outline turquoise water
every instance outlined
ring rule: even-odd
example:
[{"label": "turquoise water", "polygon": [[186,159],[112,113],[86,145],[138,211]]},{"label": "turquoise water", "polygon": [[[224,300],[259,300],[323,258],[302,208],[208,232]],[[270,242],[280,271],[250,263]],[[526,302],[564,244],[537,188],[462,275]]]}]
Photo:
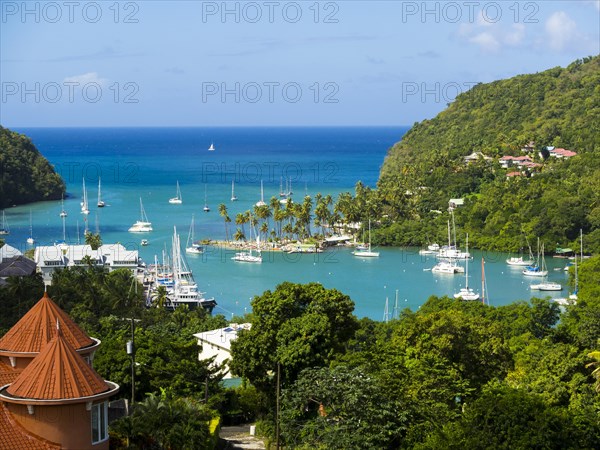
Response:
[{"label": "turquoise water", "polygon": [[[66,181],[69,197],[65,199],[67,242],[77,242],[77,228],[81,236],[86,226],[93,231],[99,229],[105,243],[120,242],[131,248],[138,248],[143,259],[149,263],[169,247],[174,225],[185,243],[193,213],[196,221],[196,238],[223,239],[225,234],[223,221],[218,212],[218,203],[226,203],[231,217],[252,207],[260,198],[260,180],[264,185],[265,202],[279,194],[281,178],[290,178],[296,199],[319,192],[336,196],[341,191],[352,191],[357,180],[374,187],[386,152],[408,129],[403,127],[327,128],[157,128],[23,129],[17,130],[30,136],[38,148],[56,167]],[[310,255],[263,253],[263,265],[242,264],[231,261],[232,250],[208,248],[204,255],[186,255],[200,288],[219,302],[216,311],[227,315],[248,312],[250,299],[286,280],[297,282],[317,281],[327,287],[340,289],[355,301],[357,316],[382,319],[387,296],[391,312],[398,289],[399,308],[417,309],[430,295],[451,295],[464,285],[464,275],[437,275],[423,269],[431,268],[436,262],[418,254],[418,249],[381,248],[381,258],[363,259],[352,256],[349,249],[337,247],[325,253]],[[486,274],[490,303],[497,305],[531,297],[529,284],[536,280],[524,278],[518,269],[508,267],[504,262],[508,254],[475,252],[470,268],[470,285],[480,292],[482,255],[486,260]],[[6,209],[6,214],[11,230],[6,242],[25,251],[29,232],[29,213],[33,218],[33,234],[39,244],[49,244],[62,238],[61,204],[59,200]],[[131,234],[126,231],[140,217],[139,196],[155,231],[147,234]],[[566,261],[547,258],[550,279],[565,284],[566,273],[552,269],[564,267]],[[91,213],[86,224],[80,211],[83,176],[86,180]],[[103,210],[95,207],[99,175],[102,179],[103,200],[108,204]],[[176,181],[180,182],[183,205],[170,205],[167,200],[175,195]],[[232,179],[239,202],[230,203]],[[149,239],[149,246],[139,247],[141,238]],[[210,212],[204,214],[205,190]],[[206,151],[213,142],[217,151]],[[549,294],[556,297],[568,292]]]}]

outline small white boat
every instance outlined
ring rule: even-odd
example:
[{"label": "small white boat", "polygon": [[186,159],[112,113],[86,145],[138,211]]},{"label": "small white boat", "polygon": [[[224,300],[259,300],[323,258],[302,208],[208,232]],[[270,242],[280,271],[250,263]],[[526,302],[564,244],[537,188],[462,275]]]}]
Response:
[{"label": "small white boat", "polygon": [[140,220],[136,221],[128,230],[129,232],[133,232],[137,233],[142,232],[149,232],[153,231],[151,222],[149,222],[143,207],[141,196],[140,198]]},{"label": "small white boat", "polygon": [[[469,288],[468,283],[468,258],[465,265],[466,266],[465,275],[465,287],[460,289],[459,292],[454,294],[454,298],[463,300],[468,301],[472,301],[479,300],[480,296],[479,294],[475,292],[472,288]],[[467,233],[466,242],[466,251],[468,254],[468,235]]]},{"label": "small white boat", "polygon": [[231,201],[233,202],[238,200],[238,197],[235,195],[234,190],[234,180],[232,180],[232,184]]},{"label": "small white boat", "polygon": [[7,220],[6,219],[4,209],[2,212],[2,220],[0,224],[0,235],[6,235],[10,234],[10,231]]},{"label": "small white boat", "polygon": [[32,245],[36,242],[35,241],[33,237],[32,228],[32,213],[30,209],[30,235],[27,239],[27,244]]},{"label": "small white boat", "polygon": [[65,209],[64,208],[64,198],[65,197],[61,198],[61,211],[59,215],[61,218],[65,218],[68,215]]},{"label": "small white boat", "polygon": [[368,233],[369,238],[368,247],[365,248],[364,246],[360,246],[356,247],[355,251],[352,252],[353,255],[359,257],[379,257],[381,253],[372,251],[371,244],[371,223],[369,218],[369,235]]},{"label": "small white boat", "polygon": [[266,206],[266,204],[264,201],[264,195],[263,182],[261,179],[261,199],[254,205],[258,207]]},{"label": "small white boat", "polygon": [[190,254],[203,254],[203,247],[195,242],[194,234],[195,234],[194,216],[193,214],[188,235],[185,251]]},{"label": "small white boat", "polygon": [[545,282],[547,283],[542,283],[538,285],[538,289],[541,291],[561,291],[563,286],[558,283],[552,282]]},{"label": "small white boat", "polygon": [[205,204],[203,208],[204,213],[205,212],[209,212],[210,210],[210,209],[207,203],[207,187],[205,183]]},{"label": "small white boat", "polygon": [[211,143],[208,149],[208,151],[215,151],[215,148],[213,143]]},{"label": "small white boat", "polygon": [[81,210],[82,214],[86,215],[89,214],[88,199],[87,192],[85,184],[85,178],[83,178],[83,196],[81,204]]},{"label": "small white boat", "polygon": [[102,200],[101,195],[101,180],[99,176],[98,191],[97,207],[99,207],[100,208],[105,206],[105,202]]},{"label": "small white boat", "polygon": [[452,260],[440,260],[432,269],[431,267],[431,272],[434,273],[447,274],[464,273],[465,269],[454,261]]},{"label": "small white boat", "polygon": [[149,243],[150,242],[146,239],[142,239],[140,243],[141,246],[147,246]]},{"label": "small white boat", "polygon": [[182,197],[180,187],[178,181],[176,183],[176,196],[170,199],[169,198],[169,203],[172,204],[182,204]]},{"label": "small white boat", "polygon": [[511,266],[531,266],[536,262],[532,259],[525,259],[522,257],[511,257],[506,260],[507,264]]}]

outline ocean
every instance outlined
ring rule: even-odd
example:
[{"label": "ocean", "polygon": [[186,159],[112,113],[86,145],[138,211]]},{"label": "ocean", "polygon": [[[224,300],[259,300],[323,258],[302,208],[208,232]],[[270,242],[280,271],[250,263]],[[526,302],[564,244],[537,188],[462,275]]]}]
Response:
[{"label": "ocean", "polygon": [[[357,180],[374,188],[387,150],[407,131],[408,127],[283,127],[268,128],[220,127],[216,128],[24,128],[15,130],[29,136],[40,151],[55,167],[67,184],[66,211],[66,241],[74,243],[81,239],[85,228],[100,232],[104,243],[121,242],[129,248],[136,248],[147,263],[152,263],[156,255],[161,260],[163,251],[169,251],[175,226],[185,245],[194,214],[196,239],[225,239],[224,223],[218,212],[218,204],[226,203],[230,217],[252,208],[261,197],[261,180],[266,202],[290,184],[296,200],[318,193],[335,197],[341,192],[353,192]],[[357,316],[382,320],[387,297],[391,316],[398,298],[396,311],[408,307],[415,310],[431,295],[451,295],[465,284],[465,275],[436,275],[426,270],[436,264],[431,258],[420,256],[416,248],[380,248],[380,258],[364,259],[353,257],[350,249],[338,247],[321,254],[299,254],[264,253],[261,266],[232,262],[233,251],[209,246],[203,255],[187,255],[187,260],[202,291],[218,300],[215,312],[231,316],[249,312],[252,298],[284,281],[321,283],[328,288],[337,288],[355,300]],[[30,247],[25,242],[30,233],[30,213],[32,233],[38,245],[48,245],[63,238],[60,200],[16,207],[5,210],[11,230],[5,241],[23,251]],[[525,279],[517,269],[512,269],[505,264],[506,254],[475,251],[470,270],[470,286],[481,291],[481,258],[485,257],[485,271],[491,305],[498,305],[531,298],[529,284],[535,280]],[[140,198],[154,231],[143,235],[128,233],[128,229],[140,216]],[[547,259],[551,279],[565,285],[564,260]],[[80,209],[84,178],[91,212],[85,221]],[[180,185],[183,202],[180,206],[167,201],[176,195],[176,182]],[[96,208],[99,178],[106,207]],[[238,202],[230,202],[233,181]],[[148,239],[149,246],[139,246],[142,238]],[[550,295],[555,297],[567,294],[566,290]],[[211,212],[202,211],[206,202]],[[216,150],[207,151],[212,143]]]}]

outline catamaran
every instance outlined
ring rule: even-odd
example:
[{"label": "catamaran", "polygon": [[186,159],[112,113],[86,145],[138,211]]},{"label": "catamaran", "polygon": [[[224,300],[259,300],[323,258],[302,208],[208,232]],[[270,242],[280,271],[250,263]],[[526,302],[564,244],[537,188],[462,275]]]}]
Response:
[{"label": "catamaran", "polygon": [[448,220],[448,245],[443,247],[439,249],[438,256],[439,258],[448,259],[448,258],[458,260],[470,259],[471,257],[468,251],[463,252],[459,249],[457,245],[456,232],[456,228],[454,218],[453,211],[451,211],[452,223],[454,235],[454,244],[451,243],[450,222]]},{"label": "catamaran", "polygon": [[153,231],[151,222],[149,222],[144,209],[141,197],[140,198],[140,220],[136,221],[128,230],[129,232],[133,232],[137,233],[142,232],[149,232]]},{"label": "catamaran", "polygon": [[195,242],[194,233],[195,235],[194,216],[193,214],[192,217],[186,245],[186,250],[185,248],[186,253],[195,254],[199,254],[203,253],[203,247]]},{"label": "catamaran", "polygon": [[[468,276],[469,259],[467,257],[466,261],[465,280],[465,287],[461,288],[459,292],[454,294],[454,298],[468,301],[472,301],[479,300],[480,296],[479,294],[475,292],[472,288],[469,288],[468,281],[469,274]],[[468,235],[467,233],[466,242],[466,251],[468,254]]]},{"label": "catamaran", "polygon": [[101,180],[99,176],[98,191],[98,196],[97,203],[97,207],[103,207],[105,206],[105,202],[101,199]]},{"label": "catamaran", "polygon": [[369,218],[369,223],[368,234],[369,238],[368,247],[365,249],[361,249],[357,248],[356,250],[352,252],[353,255],[359,257],[379,257],[381,253],[372,251],[371,244],[371,222]]},{"label": "catamaran", "polygon": [[176,183],[176,196],[173,198],[169,199],[169,203],[172,204],[182,204],[182,197],[180,187],[178,181]]}]

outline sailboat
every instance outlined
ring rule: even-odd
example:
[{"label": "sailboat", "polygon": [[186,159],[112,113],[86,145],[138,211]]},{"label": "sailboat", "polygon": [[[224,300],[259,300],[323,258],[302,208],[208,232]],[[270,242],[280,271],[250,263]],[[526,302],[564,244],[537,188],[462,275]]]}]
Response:
[{"label": "sailboat", "polygon": [[357,249],[351,253],[355,256],[362,257],[379,257],[380,253],[372,251],[371,244],[371,222],[369,218],[369,223],[368,234],[369,238],[368,247],[365,249]]},{"label": "sailboat", "polygon": [[203,253],[203,247],[193,241],[195,241],[194,234],[195,234],[194,219],[194,215],[192,215],[192,219],[191,221],[190,228],[186,245],[186,250],[185,248],[186,253],[195,254],[199,254]]},{"label": "sailboat", "polygon": [[10,234],[10,231],[7,220],[6,219],[4,209],[2,212],[2,220],[0,224],[0,235],[6,235]]},{"label": "sailboat", "polygon": [[210,210],[210,209],[207,203],[207,187],[205,183],[205,204],[203,208],[204,213],[205,212],[209,212]]},{"label": "sailboat", "polygon": [[211,141],[210,147],[209,145],[208,151],[215,151],[215,148],[213,143]]},{"label": "sailboat", "polygon": [[89,214],[88,201],[87,191],[86,189],[85,182],[85,178],[83,178],[83,196],[81,204],[81,212],[86,215]]},{"label": "sailboat", "polygon": [[149,222],[144,209],[141,197],[140,198],[140,220],[136,221],[128,230],[130,232],[149,232],[153,231],[152,224]]},{"label": "sailboat", "polygon": [[64,195],[61,199],[61,211],[59,215],[62,218],[67,217],[67,213],[65,209],[64,208]]},{"label": "sailboat", "polygon": [[529,266],[522,271],[523,275],[537,277],[546,277],[548,274],[545,263],[543,247],[542,243],[541,250],[541,268],[540,265],[540,252],[539,237],[538,239],[538,251],[537,260],[534,265]]},{"label": "sailboat", "polygon": [[[475,292],[472,288],[469,288],[468,283],[468,279],[469,275],[468,274],[469,260],[467,257],[466,261],[465,278],[465,287],[461,288],[459,292],[454,294],[454,298],[468,301],[472,301],[479,300],[480,296],[479,294]],[[466,242],[466,251],[468,254],[468,235],[467,233]]]},{"label": "sailboat", "polygon": [[451,243],[450,222],[448,220],[448,245],[441,248],[438,253],[438,258],[448,258],[464,260],[465,259],[470,259],[471,257],[468,251],[463,252],[459,249],[457,245],[456,232],[456,228],[454,218],[453,211],[451,211],[452,223],[454,238],[454,244]]},{"label": "sailboat", "polygon": [[198,308],[200,306],[210,311],[216,304],[215,298],[209,299],[205,299],[202,292],[198,291],[198,286],[194,279],[192,272],[188,267],[184,256],[181,251],[179,236],[176,231],[176,227],[174,227],[174,234],[172,242],[172,287],[167,288],[169,303],[168,308],[173,309],[182,305],[187,305],[190,310]]},{"label": "sailboat", "polygon": [[261,197],[260,201],[259,201],[254,205],[258,207],[265,206],[266,206],[266,203],[264,201],[264,195],[263,182],[261,179]]},{"label": "sailboat", "polygon": [[[262,263],[262,257],[260,247],[260,237],[261,236],[257,235],[256,242],[257,251],[257,255],[253,255],[252,247],[250,247],[248,251],[236,253],[232,260],[240,262]],[[254,226],[250,225],[250,240],[252,240],[252,232]],[[252,220],[249,221],[252,223]]]},{"label": "sailboat", "polygon": [[35,242],[32,231],[32,212],[30,209],[30,234],[28,238],[27,239],[27,244],[33,245]]},{"label": "sailboat", "polygon": [[[279,196],[282,197],[287,197],[287,193],[283,190],[283,177],[281,177],[280,180],[280,189]],[[287,177],[286,179],[286,189],[287,187]]]},{"label": "sailboat", "polygon": [[232,180],[232,186],[231,199],[232,203],[233,201],[237,201],[238,199],[234,192],[234,180]]},{"label": "sailboat", "polygon": [[99,207],[100,208],[105,206],[105,202],[101,199],[101,180],[99,176],[98,190],[98,194],[97,207]]},{"label": "sailboat", "polygon": [[173,198],[169,199],[169,203],[172,204],[182,204],[182,197],[180,187],[178,181],[176,183],[176,196]]},{"label": "sailboat", "polygon": [[[535,263],[529,242],[527,241],[527,243],[529,250],[529,255],[528,259],[522,256],[516,257],[511,257],[506,260],[506,263],[511,266],[531,266]],[[527,240],[527,236],[526,239]]]}]

